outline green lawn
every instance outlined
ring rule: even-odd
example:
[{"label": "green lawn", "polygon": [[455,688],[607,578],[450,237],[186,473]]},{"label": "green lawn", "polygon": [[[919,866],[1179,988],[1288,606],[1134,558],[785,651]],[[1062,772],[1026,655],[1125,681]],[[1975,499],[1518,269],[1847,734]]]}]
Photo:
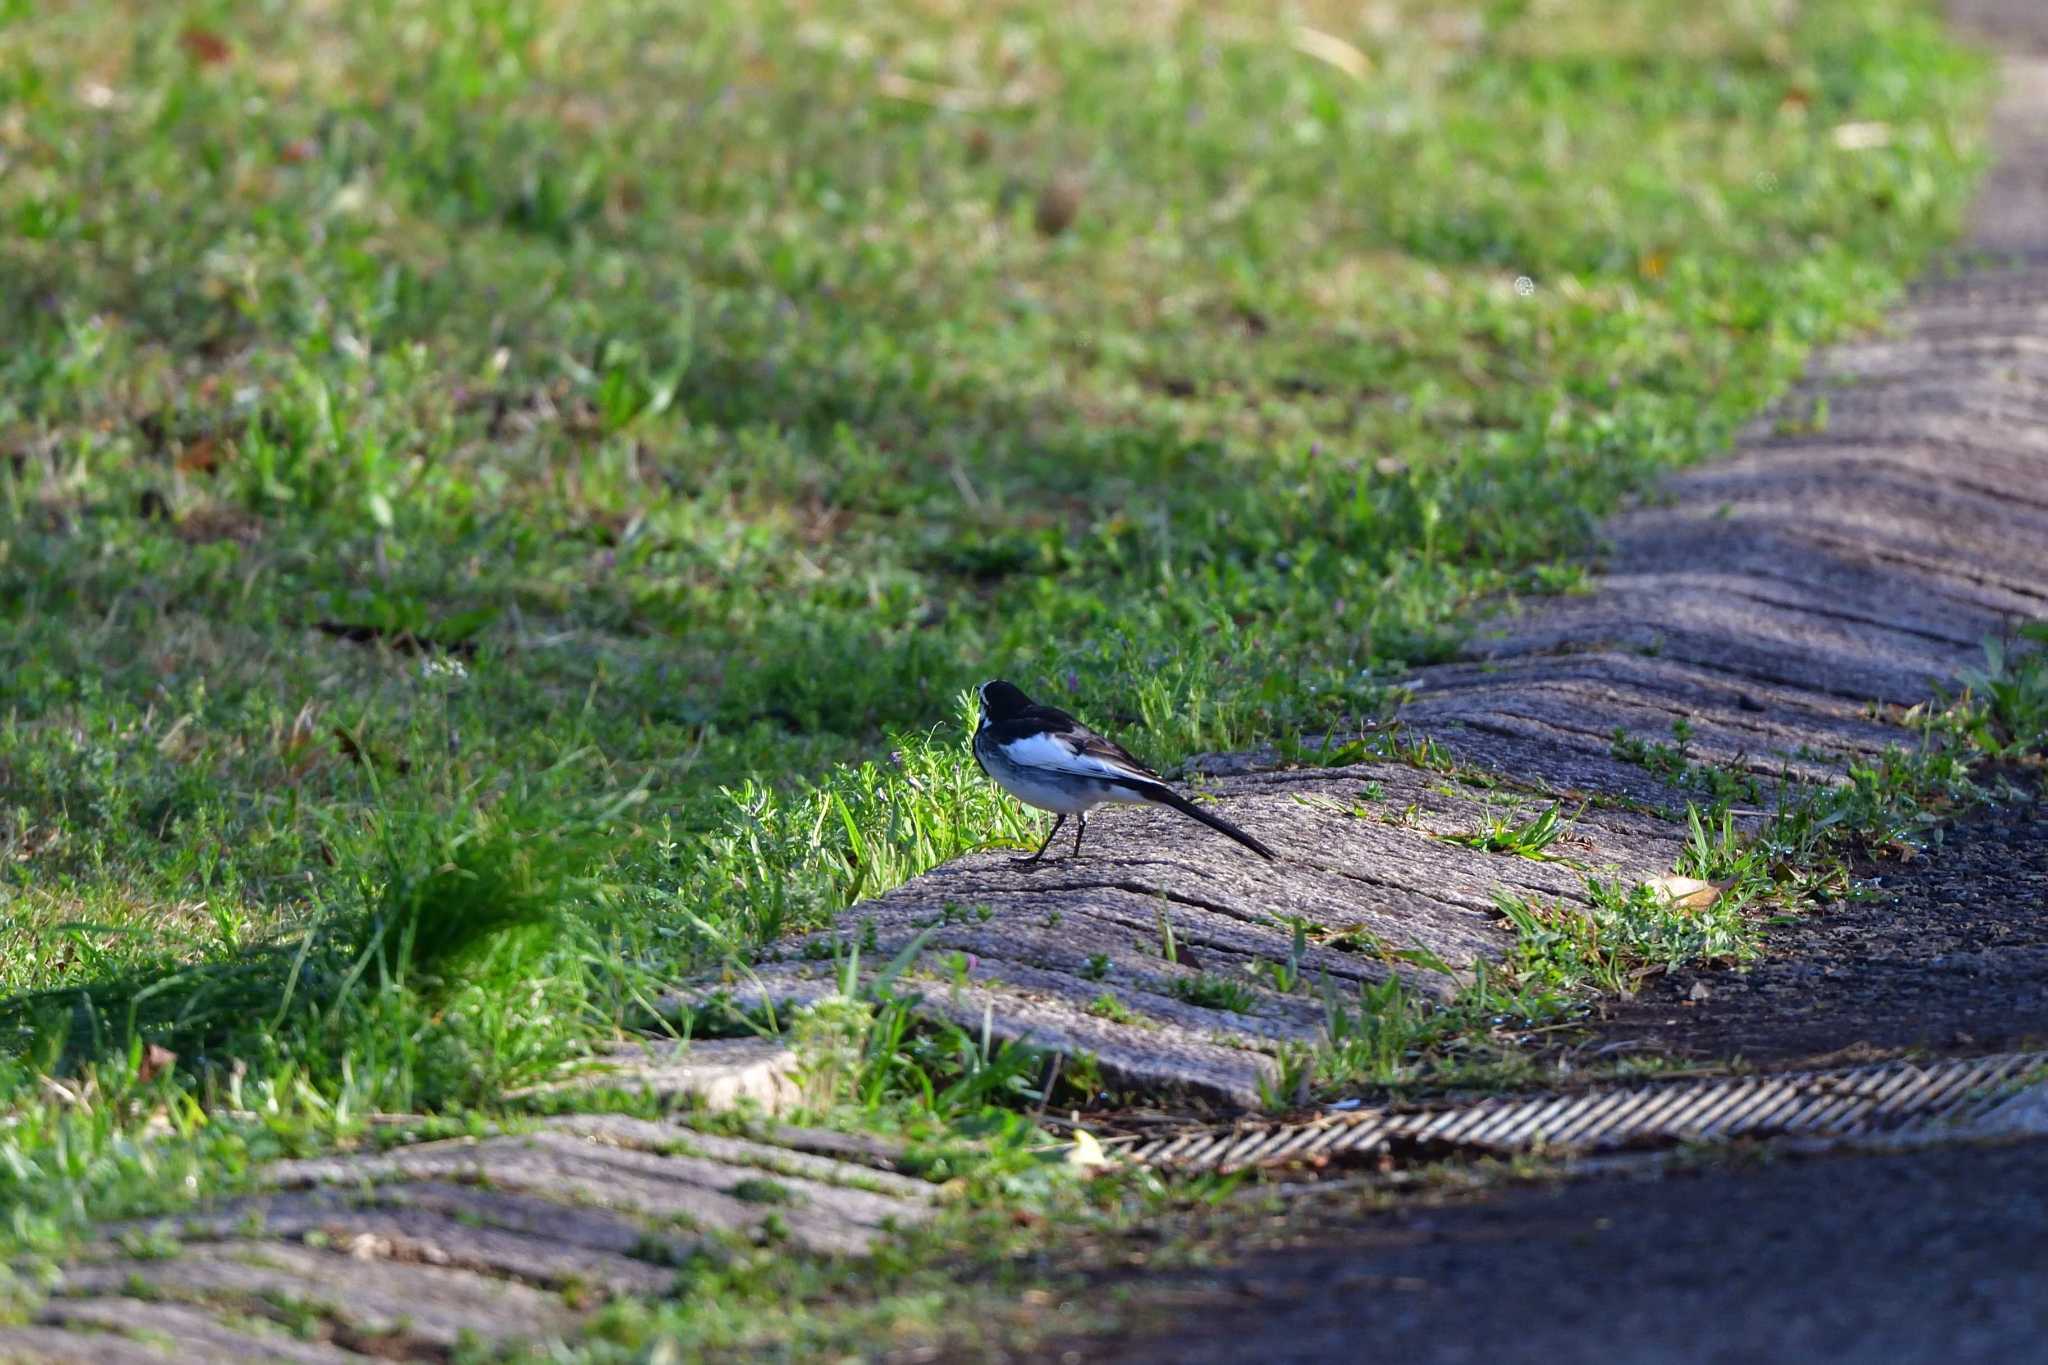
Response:
[{"label": "green lawn", "polygon": [[[1663,469],[1716,451],[1824,338],[1874,321],[1966,202],[1984,76],[1916,0],[1504,0],[1462,11],[1431,2],[1271,5],[897,5],[406,0],[285,5],[0,2],[0,995],[1,1195],[32,1242],[163,1181],[167,1161],[127,1141],[152,1115],[194,1135],[178,1160],[211,1170],[381,1109],[481,1104],[636,1011],[648,990],[987,841],[1022,842],[1030,823],[988,794],[961,747],[962,688],[995,673],[1066,698],[1164,767],[1196,752],[1346,728],[1386,705],[1404,670],[1450,651],[1487,597],[1574,589],[1597,519]],[[103,1092],[151,1099],[68,1111],[33,1074],[95,1061]],[[201,1118],[269,1106],[267,1137]],[[142,1036],[180,1055],[146,1082]]]}]

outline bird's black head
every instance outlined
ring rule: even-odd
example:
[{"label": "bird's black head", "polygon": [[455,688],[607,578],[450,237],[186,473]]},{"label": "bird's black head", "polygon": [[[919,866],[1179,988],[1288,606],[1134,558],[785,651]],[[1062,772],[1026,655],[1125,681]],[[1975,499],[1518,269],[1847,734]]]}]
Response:
[{"label": "bird's black head", "polygon": [[1001,721],[1020,716],[1033,705],[1027,695],[1014,685],[1002,679],[992,679],[980,685],[978,689],[983,715],[986,720]]}]

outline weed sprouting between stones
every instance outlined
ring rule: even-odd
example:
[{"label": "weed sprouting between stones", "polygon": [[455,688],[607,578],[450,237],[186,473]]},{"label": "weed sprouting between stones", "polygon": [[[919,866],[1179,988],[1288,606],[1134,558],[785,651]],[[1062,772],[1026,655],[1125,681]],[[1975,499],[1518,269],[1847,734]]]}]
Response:
[{"label": "weed sprouting between stones", "polygon": [[1472,834],[1444,836],[1446,841],[1485,851],[1544,861],[1554,858],[1548,849],[1569,831],[1575,817],[1564,817],[1562,803],[1553,802],[1535,815],[1517,823],[1507,814],[1489,814],[1485,828]]}]

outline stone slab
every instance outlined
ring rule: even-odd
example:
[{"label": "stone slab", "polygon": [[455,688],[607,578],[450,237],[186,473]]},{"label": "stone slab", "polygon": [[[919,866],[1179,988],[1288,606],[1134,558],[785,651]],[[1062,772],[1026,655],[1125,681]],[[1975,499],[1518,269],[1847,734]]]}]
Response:
[{"label": "stone slab", "polygon": [[[623,1291],[629,1284],[666,1283],[663,1265],[675,1263],[702,1247],[698,1239],[678,1235],[630,1214],[561,1202],[517,1191],[435,1180],[395,1181],[353,1186],[317,1186],[235,1198],[199,1211],[158,1218],[121,1220],[102,1225],[101,1235],[112,1242],[139,1236],[213,1240],[264,1237],[298,1240],[339,1229],[343,1236],[325,1236],[329,1244],[340,1244],[352,1227],[375,1232],[384,1226],[415,1240],[440,1235],[443,1256],[407,1257],[467,1265],[552,1286],[574,1281]],[[547,1261],[533,1264],[531,1256],[545,1250]]]},{"label": "stone slab", "polygon": [[396,1262],[279,1242],[216,1242],[187,1244],[173,1257],[79,1263],[62,1271],[61,1293],[83,1295],[130,1294],[139,1289],[174,1300],[231,1304],[246,1311],[289,1316],[302,1308],[327,1316],[354,1340],[386,1338],[448,1350],[470,1340],[547,1335],[567,1326],[573,1314],[562,1297],[523,1285],[429,1264]]},{"label": "stone slab", "polygon": [[681,1100],[706,1110],[721,1111],[745,1105],[768,1114],[784,1113],[802,1101],[794,1051],[778,1040],[765,1038],[616,1041],[601,1048],[597,1058],[579,1065],[572,1074],[515,1092],[515,1098],[535,1094],[617,1089],[646,1093],[662,1099]]},{"label": "stone slab", "polygon": [[371,1358],[324,1341],[297,1337],[281,1326],[265,1331],[246,1321],[231,1324],[205,1310],[177,1303],[116,1296],[77,1299],[59,1298],[49,1301],[38,1316],[41,1325],[78,1332],[72,1342],[90,1342],[103,1351],[118,1336],[153,1352],[150,1359],[217,1362],[278,1362],[284,1365],[345,1365]]},{"label": "stone slab", "polygon": [[800,1176],[777,1175],[770,1180],[753,1171],[701,1157],[626,1149],[580,1136],[573,1130],[548,1128],[537,1132],[427,1144],[381,1153],[280,1162],[268,1171],[282,1187],[329,1185],[357,1187],[388,1180],[452,1180],[558,1198],[653,1219],[673,1219],[700,1230],[749,1237],[785,1236],[802,1249],[833,1254],[864,1254],[887,1227],[917,1222],[930,1215],[930,1205]]},{"label": "stone slab", "polygon": [[613,1294],[661,1294],[674,1283],[674,1269],[627,1254],[504,1227],[467,1210],[447,1211],[398,1201],[361,1199],[346,1191],[316,1190],[238,1201],[221,1211],[184,1218],[177,1226],[184,1235],[261,1237],[332,1249],[354,1257],[460,1268],[549,1288]]}]

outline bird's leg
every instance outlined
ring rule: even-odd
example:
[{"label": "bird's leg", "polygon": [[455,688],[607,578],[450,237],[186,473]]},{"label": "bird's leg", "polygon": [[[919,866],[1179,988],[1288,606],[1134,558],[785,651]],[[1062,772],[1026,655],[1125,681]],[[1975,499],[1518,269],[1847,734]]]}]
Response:
[{"label": "bird's leg", "polygon": [[1046,850],[1063,825],[1066,818],[1066,814],[1061,814],[1036,852],[1028,858],[1011,860],[1011,865],[1020,868],[1034,865],[1042,858]]},{"label": "bird's leg", "polygon": [[1085,812],[1076,815],[1077,823],[1077,830],[1073,853],[1073,857],[1078,858],[1080,854],[1082,838],[1086,828]]}]

